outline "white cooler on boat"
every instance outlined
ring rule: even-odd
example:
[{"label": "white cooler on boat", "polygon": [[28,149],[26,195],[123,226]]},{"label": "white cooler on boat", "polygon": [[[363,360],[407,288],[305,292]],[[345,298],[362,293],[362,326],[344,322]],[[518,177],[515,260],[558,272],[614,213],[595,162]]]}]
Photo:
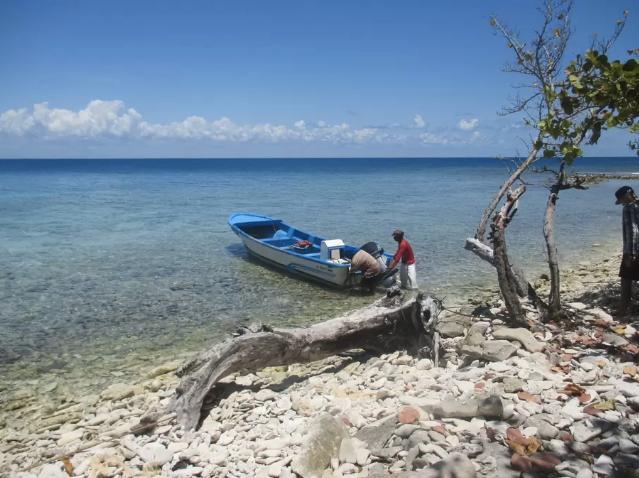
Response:
[{"label": "white cooler on boat", "polygon": [[320,260],[328,260],[336,262],[342,262],[344,244],[342,240],[338,239],[332,240],[324,240],[321,242],[320,255]]}]

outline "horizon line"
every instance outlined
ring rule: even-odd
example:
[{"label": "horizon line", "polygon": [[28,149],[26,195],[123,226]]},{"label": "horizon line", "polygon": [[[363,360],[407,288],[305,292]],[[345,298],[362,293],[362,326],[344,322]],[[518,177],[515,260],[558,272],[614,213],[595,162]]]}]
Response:
[{"label": "horizon line", "polygon": [[[140,156],[128,157],[124,156],[102,157],[6,157],[0,157],[0,161],[25,161],[48,160],[74,160],[82,161],[119,160],[248,160],[271,160],[275,159],[288,160],[326,160],[349,159],[463,159],[492,159],[499,160],[525,158],[522,156],[512,155],[514,156],[254,156],[216,157],[196,156],[198,157],[158,156]],[[584,159],[607,158],[612,159],[630,159],[634,158],[639,159],[637,155],[624,156],[620,155],[607,156],[589,156],[578,157]],[[552,160],[557,158],[542,158],[541,159]]]}]

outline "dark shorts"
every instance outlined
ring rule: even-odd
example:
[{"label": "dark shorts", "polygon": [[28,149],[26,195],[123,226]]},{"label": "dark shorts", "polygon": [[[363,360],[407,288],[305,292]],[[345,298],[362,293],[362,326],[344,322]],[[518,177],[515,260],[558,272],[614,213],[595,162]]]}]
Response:
[{"label": "dark shorts", "polygon": [[619,273],[619,277],[626,279],[630,279],[634,281],[639,281],[639,258],[635,258],[627,267],[622,259],[622,261]]},{"label": "dark shorts", "polygon": [[364,277],[361,282],[361,286],[366,288],[370,290],[374,290],[383,275],[379,274],[378,275],[371,277]]}]

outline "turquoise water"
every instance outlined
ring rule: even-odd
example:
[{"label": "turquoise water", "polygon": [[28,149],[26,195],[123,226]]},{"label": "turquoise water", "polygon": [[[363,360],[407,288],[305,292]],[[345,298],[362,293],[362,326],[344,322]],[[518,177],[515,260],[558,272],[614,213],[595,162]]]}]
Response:
[{"label": "turquoise water", "polygon": [[[339,292],[283,275],[249,260],[237,237],[229,230],[226,221],[230,212],[245,211],[269,215],[328,238],[338,238],[355,245],[374,240],[393,252],[392,229],[402,228],[415,249],[419,284],[424,290],[462,302],[475,288],[495,284],[494,271],[463,249],[464,239],[471,234],[486,203],[507,172],[509,164],[495,159],[460,159],[199,160],[92,160],[0,161],[0,371],[6,380],[37,379],[47,374],[72,377],[91,377],[86,382],[97,388],[116,375],[131,374],[140,367],[199,348],[245,322],[258,320],[276,325],[307,323],[322,320],[369,302],[370,298]],[[584,191],[563,192],[559,205],[558,224],[560,252],[567,263],[580,260],[586,254],[612,254],[620,244],[620,211],[614,204],[613,191],[623,183],[613,180]],[[529,175],[530,185],[508,234],[514,255],[534,274],[544,270],[541,222],[546,194],[541,175]],[[620,172],[639,171],[637,159],[598,159],[581,160],[582,170]]]}]

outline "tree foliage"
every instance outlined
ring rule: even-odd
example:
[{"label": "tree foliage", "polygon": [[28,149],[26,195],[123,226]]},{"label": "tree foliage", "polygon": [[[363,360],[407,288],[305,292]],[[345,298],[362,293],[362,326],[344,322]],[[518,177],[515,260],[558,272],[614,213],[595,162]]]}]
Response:
[{"label": "tree foliage", "polygon": [[[581,152],[577,145],[584,139],[590,144],[597,144],[603,131],[612,128],[627,128],[632,135],[639,135],[639,62],[633,58],[611,61],[606,54],[596,49],[592,49],[570,63],[565,70],[566,76],[551,94],[560,106],[562,115],[549,115],[544,122],[540,122],[540,128],[554,139],[563,137],[564,141],[550,151],[554,155],[561,154],[570,164]],[[629,144],[631,148],[637,150],[639,146],[639,140],[635,137]],[[639,54],[639,49],[627,50],[630,55]]]}]

